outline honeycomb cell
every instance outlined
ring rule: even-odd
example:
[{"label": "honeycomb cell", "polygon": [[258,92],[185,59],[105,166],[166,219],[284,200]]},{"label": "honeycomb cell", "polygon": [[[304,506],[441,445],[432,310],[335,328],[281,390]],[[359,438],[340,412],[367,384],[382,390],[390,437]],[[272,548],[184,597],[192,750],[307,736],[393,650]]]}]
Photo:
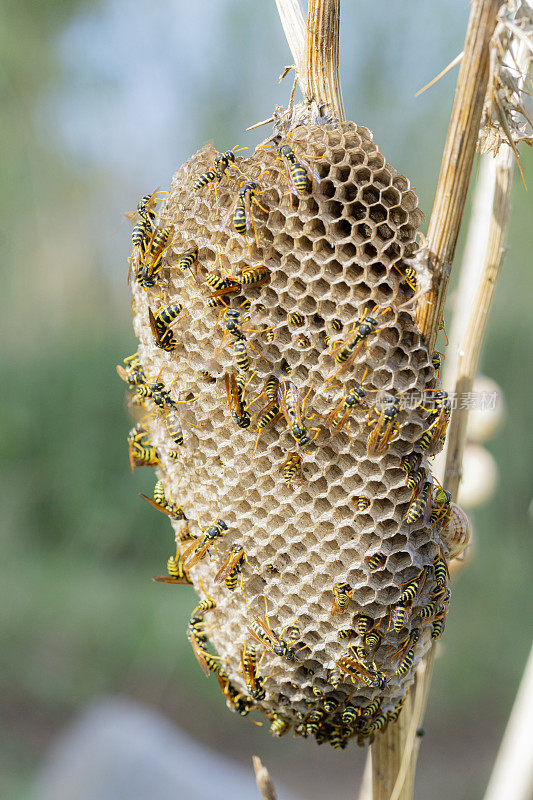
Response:
[{"label": "honeycomb cell", "polygon": [[[401,258],[416,251],[416,232],[423,218],[408,181],[385,162],[366,127],[346,124],[294,128],[288,141],[298,157],[308,158],[320,177],[302,197],[291,194],[274,146],[235,160],[238,169],[223,176],[217,186],[220,212],[217,217],[213,188],[193,189],[197,177],[213,166],[217,151],[208,144],[178,168],[160,214],[172,224],[174,242],[165,254],[158,292],[184,305],[190,316],[174,325],[178,347],[169,354],[156,347],[146,320],[158,301],[134,280],[134,329],[140,341],[138,354],[148,376],[161,377],[174,402],[194,397],[179,413],[186,418],[181,462],[166,457],[172,445],[165,423],[165,414],[146,399],[149,433],[163,460],[157,471],[167,494],[186,508],[191,531],[201,537],[220,515],[229,529],[189,571],[200,599],[208,592],[217,606],[204,617],[211,647],[220,656],[234,689],[247,694],[240,663],[243,644],[258,646],[261,675],[268,676],[265,699],[254,703],[254,713],[276,714],[291,724],[323,705],[310,689],[320,687],[341,705],[326,716],[328,726],[339,724],[345,699],[367,706],[379,697],[385,711],[394,709],[413,681],[414,668],[429,647],[431,623],[422,623],[413,668],[399,678],[390,659],[414,623],[397,635],[390,624],[391,609],[408,581],[425,569],[424,598],[436,587],[431,564],[437,549],[432,526],[423,520],[408,526],[405,519],[412,495],[399,459],[415,447],[412,441],[427,425],[427,412],[420,408],[402,408],[391,444],[380,453],[368,456],[367,443],[376,396],[384,389],[396,397],[439,385],[417,328],[415,305],[397,309],[406,300]],[[376,621],[384,639],[373,655],[377,667],[392,678],[382,690],[342,675],[336,687],[331,674],[347,646],[337,635],[365,612]],[[266,281],[223,295],[228,308],[239,311],[249,369],[242,371],[233,348],[238,338],[227,329],[226,308],[206,308],[210,290],[204,278],[213,269],[222,277],[244,275],[242,268],[267,264]],[[269,405],[264,382],[274,375],[284,393],[292,382],[309,440],[300,446],[282,410],[260,431],[258,421]],[[265,213],[252,201],[253,218],[245,236],[235,231],[232,219],[220,226],[236,198],[236,183],[242,175],[258,180]],[[291,662],[255,640],[248,629],[254,616],[267,622],[277,636],[299,627],[296,660]],[[224,377],[229,372],[247,377],[244,399],[252,423],[241,429],[230,412]],[[248,560],[242,566],[243,586],[232,591],[214,578],[226,553],[241,544]],[[339,362],[336,358],[370,314],[377,314],[378,326]],[[332,615],[333,585],[348,580],[351,594],[346,612]],[[195,244],[200,248],[195,280],[177,268],[179,257]],[[345,408],[346,396],[361,384],[367,393],[359,409]],[[382,551],[386,565],[371,574],[364,558]],[[288,483],[283,470],[291,457],[298,467]],[[302,315],[305,323],[296,329],[287,322],[294,311]],[[426,454],[419,460],[427,480],[431,479]],[[357,496],[372,500],[368,508],[357,509]],[[297,346],[302,332],[311,342],[304,350]],[[217,377],[213,384],[202,379],[201,369]],[[240,306],[245,299],[253,301],[249,311]]]}]

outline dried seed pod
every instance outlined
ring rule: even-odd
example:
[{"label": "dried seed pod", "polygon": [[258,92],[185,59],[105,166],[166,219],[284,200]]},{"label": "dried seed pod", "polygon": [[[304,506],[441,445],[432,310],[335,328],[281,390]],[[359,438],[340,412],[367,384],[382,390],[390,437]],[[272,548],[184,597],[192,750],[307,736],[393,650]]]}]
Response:
[{"label": "dried seed pod", "polygon": [[[216,150],[206,145],[177,170],[162,212],[173,228],[172,244],[164,255],[161,283],[170,303],[179,297],[190,317],[176,349],[169,354],[155,347],[146,323],[148,296],[142,286],[134,285],[139,356],[147,375],[159,375],[167,388],[174,381],[171,396],[181,410],[185,443],[179,464],[164,458],[170,444],[162,413],[154,413],[148,425],[154,446],[162,453],[159,476],[187,508],[198,538],[219,516],[228,522],[224,547],[242,546],[248,558],[242,569],[242,593],[214,580],[222,564],[217,553],[187,564],[195,589],[213,598],[211,643],[225,664],[224,692],[234,708],[262,712],[274,720],[277,735],[293,723],[295,733],[343,747],[351,736],[360,743],[384,727],[388,713],[399,709],[416,667],[431,643],[431,622],[417,621],[417,609],[427,601],[416,595],[408,607],[401,635],[389,623],[391,611],[407,585],[436,557],[438,546],[429,521],[430,507],[409,526],[405,520],[414,493],[406,484],[406,462],[422,471],[422,485],[432,483],[427,459],[442,445],[430,432],[430,447],[408,462],[432,419],[424,392],[439,388],[433,364],[415,324],[413,293],[402,273],[404,261],[416,253],[416,231],[424,219],[407,179],[386,163],[366,128],[349,123],[294,128],[289,140],[295,155],[313,169],[307,192],[292,192],[276,147],[265,147],[246,159],[235,158],[239,179],[255,182],[254,195],[239,199],[239,183],[225,174],[217,185],[219,214],[211,185],[195,191],[194,184],[214,163]],[[245,296],[253,301],[237,338],[249,361],[242,401],[259,417],[271,412],[271,423],[259,431],[232,425],[223,379],[206,385],[204,369],[219,377],[235,369],[234,339],[218,321],[220,309],[207,307],[207,277],[214,269],[235,280],[252,268],[268,269],[268,283],[241,286],[242,296],[224,295],[226,307],[237,310]],[[403,399],[387,448],[367,452],[370,413],[381,391]],[[348,614],[371,618],[376,632],[372,662],[363,664],[347,652],[344,631],[352,624]],[[244,644],[257,646],[266,695],[261,701],[249,697],[239,662]],[[361,385],[367,394],[341,431],[334,431],[327,417],[355,387]],[[421,634],[401,675],[393,658],[399,643],[417,625]],[[331,614],[333,585],[346,581],[353,591],[345,614]],[[291,451],[301,456],[303,480],[284,485],[283,468]],[[297,312],[309,322],[309,347],[299,348],[289,320]],[[181,255],[194,242],[199,252],[194,275],[177,269]],[[361,721],[349,728],[341,723],[345,699],[362,710]],[[266,378],[275,376],[283,395],[263,397]],[[383,569],[369,570],[366,559],[376,553],[387,554]],[[430,595],[436,588],[432,570],[428,568],[423,592]],[[269,343],[261,333],[275,326],[276,338]],[[358,509],[353,496],[369,499]],[[349,672],[338,670],[338,663],[351,665]],[[317,686],[330,702],[326,710]],[[231,222],[240,207],[237,229]]]}]

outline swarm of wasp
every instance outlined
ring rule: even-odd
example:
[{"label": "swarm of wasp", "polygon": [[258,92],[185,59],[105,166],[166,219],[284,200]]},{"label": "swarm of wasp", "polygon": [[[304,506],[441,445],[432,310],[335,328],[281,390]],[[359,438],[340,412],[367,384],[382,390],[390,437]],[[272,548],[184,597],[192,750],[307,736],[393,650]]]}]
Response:
[{"label": "swarm of wasp", "polygon": [[200,598],[192,602],[187,637],[203,673],[217,683],[230,710],[258,721],[263,715],[273,736],[296,735],[343,750],[350,740],[365,745],[398,718],[419,660],[444,629],[450,599],[448,561],[468,544],[466,519],[431,475],[431,459],[443,444],[452,406],[437,382],[440,359],[429,354],[417,329],[415,317],[416,276],[409,266],[422,216],[408,181],[385,162],[365,127],[344,123],[274,131],[273,138],[245,159],[237,147],[221,153],[206,145],[179,169],[164,200],[158,191],[142,198],[134,214],[129,274],[135,303],[134,324],[140,347],[116,368],[126,386],[137,421],[127,437],[131,466],[156,466],[158,481],[142,498],[172,523],[174,538],[164,574],[154,577],[157,584],[192,585]]}]

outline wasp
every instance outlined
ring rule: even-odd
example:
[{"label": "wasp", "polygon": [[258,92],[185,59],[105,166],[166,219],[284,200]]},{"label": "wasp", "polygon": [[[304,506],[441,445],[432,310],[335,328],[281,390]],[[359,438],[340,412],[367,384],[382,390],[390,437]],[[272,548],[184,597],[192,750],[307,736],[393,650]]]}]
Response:
[{"label": "wasp", "polygon": [[252,698],[257,701],[261,701],[265,698],[266,694],[264,686],[264,678],[257,675],[257,663],[256,648],[253,646],[247,647],[246,643],[242,646],[240,664],[247,689]]},{"label": "wasp", "polygon": [[198,178],[193,187],[196,191],[206,186],[215,181],[219,183],[230,166],[235,163],[235,152],[247,148],[240,148],[236,147],[223,153],[218,153],[215,159],[215,166],[204,173]]},{"label": "wasp", "polygon": [[244,372],[249,372],[249,360],[245,342],[244,339],[237,339],[233,344],[233,348],[235,356],[236,363],[238,368]]},{"label": "wasp", "polygon": [[410,670],[413,664],[415,652],[415,645],[419,638],[419,634],[418,629],[414,629],[408,640],[409,647],[399,664],[396,670],[396,675],[402,677]]},{"label": "wasp", "polygon": [[215,576],[215,582],[219,583],[224,580],[228,589],[233,592],[237,585],[238,577],[242,570],[243,563],[247,561],[246,555],[242,546],[237,544],[232,549]]},{"label": "wasp", "polygon": [[339,707],[340,703],[339,699],[338,699],[332,695],[329,695],[323,698],[323,706],[326,713],[332,713]]},{"label": "wasp", "polygon": [[362,716],[368,719],[374,716],[381,708],[382,698],[376,698],[372,703],[362,709]]},{"label": "wasp", "polygon": [[278,147],[278,157],[284,161],[288,170],[288,179],[290,188],[292,193],[297,196],[302,196],[307,193],[309,181],[315,180],[318,183],[320,179],[318,171],[308,163],[303,157],[297,158],[293,150],[287,143]]},{"label": "wasp", "polygon": [[442,355],[439,351],[435,351],[432,356],[431,361],[432,365],[438,376],[440,376],[441,363]]},{"label": "wasp", "polygon": [[447,603],[450,597],[450,593],[449,589],[443,587],[441,588],[437,586],[437,589],[432,593],[430,603],[418,609],[419,620],[429,620],[434,616],[437,606]]},{"label": "wasp", "polygon": [[294,735],[297,736],[302,736],[303,738],[307,738],[307,731],[305,723],[302,722],[295,726],[294,731]]},{"label": "wasp", "polygon": [[351,655],[343,654],[337,661],[337,665],[341,671],[349,675],[352,680],[357,680],[364,683],[371,688],[384,688],[388,682],[388,676],[375,669],[367,667]]},{"label": "wasp", "polygon": [[379,552],[365,558],[365,561],[370,572],[371,571],[375,571],[382,568],[386,561],[386,555],[380,552]]},{"label": "wasp", "polygon": [[147,245],[145,255],[142,261],[136,276],[139,284],[145,288],[153,288],[157,284],[162,267],[162,259],[164,254],[170,245],[169,241],[171,232],[170,225],[163,228],[154,229],[149,242]]},{"label": "wasp", "polygon": [[443,524],[447,524],[449,520],[451,509],[451,494],[446,490],[439,486],[432,499],[432,508],[430,518],[430,524],[435,525],[440,522]]},{"label": "wasp", "polygon": [[382,635],[376,630],[373,630],[366,633],[363,638],[364,646],[372,650],[378,647],[382,639]]},{"label": "wasp", "polygon": [[337,634],[337,638],[342,641],[342,640],[346,640],[353,637],[355,635],[355,631],[353,629],[349,628],[347,629],[343,629],[339,630]]},{"label": "wasp", "polygon": [[303,461],[301,456],[298,454],[289,454],[283,465],[283,479],[286,485],[289,487],[294,476],[299,468],[301,481],[303,483],[303,469],[302,465]]},{"label": "wasp", "polygon": [[335,749],[346,749],[351,732],[349,728],[343,725],[337,724],[333,724],[331,730],[329,741],[331,746]]},{"label": "wasp", "polygon": [[398,718],[404,704],[406,700],[406,696],[403,699],[399,701],[392,711],[388,711],[388,722],[395,722]]},{"label": "wasp", "polygon": [[167,569],[168,575],[160,576],[156,576],[152,579],[157,582],[176,584],[192,584],[188,571],[183,566],[179,558],[172,556],[170,556],[167,561]]},{"label": "wasp", "polygon": [[413,524],[422,519],[424,515],[431,498],[431,483],[426,481],[423,486],[421,493],[417,496],[414,497],[410,504],[406,517],[406,524],[408,525]]},{"label": "wasp", "polygon": [[137,206],[137,210],[125,215],[134,225],[132,232],[132,254],[129,261],[128,282],[129,282],[132,270],[136,274],[138,270],[140,262],[145,253],[147,244],[150,240],[156,216],[154,209],[159,199],[157,196],[158,190],[156,189],[152,194],[143,196]]},{"label": "wasp", "polygon": [[298,445],[301,447],[309,443],[310,439],[307,435],[307,431],[302,421],[302,413],[305,401],[300,409],[299,394],[295,384],[284,379],[277,389],[277,397],[279,409],[285,418],[291,434]]},{"label": "wasp", "polygon": [[383,728],[387,722],[388,718],[387,714],[381,714],[369,723],[368,727],[371,732],[377,732]]},{"label": "wasp", "polygon": [[338,668],[333,668],[328,671],[328,676],[327,680],[334,689],[337,689],[341,682],[342,678],[342,674]]},{"label": "wasp", "polygon": [[225,673],[217,675],[218,682],[225,697],[228,707],[242,716],[246,716],[253,708],[255,704],[253,700],[247,697],[237,690],[235,686],[231,682]]},{"label": "wasp", "polygon": [[[426,449],[434,445],[440,441],[444,441],[452,409],[447,393],[443,391],[433,392],[432,399],[435,409],[423,409],[430,411],[429,425],[424,434],[432,433]],[[420,408],[425,408],[421,404]]]},{"label": "wasp", "polygon": [[149,441],[149,432],[142,422],[137,422],[130,430],[127,436],[127,440],[128,444],[134,443],[139,444],[147,444]]},{"label": "wasp", "polygon": [[269,625],[268,618],[264,620],[253,614],[253,620],[248,629],[251,635],[260,643],[264,645],[276,655],[284,658],[290,662],[296,660],[296,651],[292,645],[299,640],[299,631],[293,627],[293,635],[288,641],[284,637],[285,631],[292,626],[285,627],[280,635],[276,634]]},{"label": "wasp", "polygon": [[225,373],[225,381],[228,403],[231,410],[231,414],[238,427],[243,428],[249,427],[250,423],[250,417],[244,402],[244,391],[245,387],[244,378],[239,374],[236,378],[233,373]]},{"label": "wasp", "polygon": [[383,455],[389,446],[398,436],[399,430],[396,420],[401,409],[400,399],[387,394],[377,406],[378,416],[369,422],[369,425],[373,425],[373,429],[367,438],[367,453],[370,455]]},{"label": "wasp", "polygon": [[272,714],[272,721],[269,730],[271,734],[279,738],[286,734],[290,729],[291,723],[285,720],[277,714]]},{"label": "wasp", "polygon": [[372,629],[373,623],[373,619],[366,615],[362,614],[358,617],[356,628],[357,632],[359,636],[363,637],[366,633]]},{"label": "wasp", "polygon": [[412,453],[403,457],[400,462],[400,467],[408,476],[417,469],[420,462],[420,454],[416,452],[412,452]]},{"label": "wasp", "polygon": [[374,317],[366,316],[360,322],[355,324],[355,328],[342,346],[335,354],[335,361],[341,365],[348,361],[355,353],[358,346],[362,344],[365,339],[377,329],[378,322]]},{"label": "wasp", "polygon": [[155,316],[150,308],[148,310],[150,327],[156,344],[159,348],[169,352],[178,346],[170,326],[176,322],[183,308],[179,301],[160,309]]},{"label": "wasp", "polygon": [[191,644],[194,653],[205,675],[208,677],[211,671],[217,673],[221,670],[218,662],[207,650],[205,646],[208,642],[208,638],[205,628],[204,616],[209,611],[217,607],[214,600],[207,595],[205,600],[202,601],[194,608],[190,618],[187,630],[187,637]]},{"label": "wasp", "polygon": [[240,286],[254,286],[258,287],[269,283],[271,275],[270,269],[264,265],[254,267],[244,267],[240,269],[239,274],[236,278]]},{"label": "wasp", "polygon": [[221,277],[212,271],[206,275],[206,281],[210,287],[214,290],[211,294],[207,304],[209,308],[224,304],[222,297],[235,292],[239,290],[239,283],[235,280],[229,277]]},{"label": "wasp", "polygon": [[116,367],[117,373],[121,379],[127,383],[129,388],[133,390],[146,384],[147,377],[137,352],[132,355],[125,358],[122,362],[127,366],[117,365]]},{"label": "wasp", "polygon": [[361,715],[361,707],[354,705],[350,703],[347,703],[342,713],[342,723],[350,727],[353,727],[358,724],[359,719]]},{"label": "wasp", "polygon": [[354,654],[357,660],[358,660],[365,665],[369,657],[369,653],[364,646],[358,645],[349,647]]},{"label": "wasp", "polygon": [[302,333],[300,333],[297,338],[296,345],[297,347],[301,349],[305,349],[311,346],[311,342],[309,338],[309,337]]},{"label": "wasp", "polygon": [[244,236],[252,226],[257,240],[257,235],[252,210],[252,204],[255,203],[264,213],[268,213],[268,209],[264,208],[258,201],[256,196],[259,192],[257,182],[252,180],[242,180],[239,187],[237,197],[229,210],[220,227],[224,230],[231,216],[234,230]]},{"label": "wasp", "polygon": [[299,327],[303,326],[305,322],[305,318],[303,316],[300,312],[291,312],[289,315],[289,323],[295,327]]},{"label": "wasp", "polygon": [[340,433],[345,425],[351,412],[362,405],[366,397],[366,393],[362,388],[355,386],[350,393],[343,398],[332,410],[328,416],[327,421],[331,426],[335,433]]},{"label": "wasp", "polygon": [[157,466],[160,462],[160,455],[157,449],[152,445],[143,445],[136,442],[131,442],[129,445],[129,457],[132,472],[135,467],[145,466],[150,467]]},{"label": "wasp", "polygon": [[391,607],[390,618],[394,631],[398,632],[402,630],[402,628],[406,626],[407,619],[410,609],[406,604],[398,603]]},{"label": "wasp", "polygon": [[444,629],[445,623],[445,614],[444,609],[438,617],[433,620],[432,627],[431,638],[436,639],[440,638]]},{"label": "wasp", "polygon": [[362,496],[355,496],[354,498],[355,502],[355,506],[357,511],[362,512],[369,508],[371,504],[371,502],[369,499]]},{"label": "wasp", "polygon": [[216,382],[216,378],[210,374],[207,370],[201,370],[200,373],[202,379],[208,383],[214,383]]},{"label": "wasp", "polygon": [[433,565],[435,581],[438,587],[442,589],[446,589],[449,574],[446,562],[440,552],[439,552],[435,558],[432,563]]},{"label": "wasp", "polygon": [[208,529],[200,543],[193,541],[183,554],[184,561],[189,569],[196,565],[205,555],[209,550],[209,548],[217,538],[223,537],[228,529],[226,522],[219,517]]},{"label": "wasp", "polygon": [[425,578],[426,572],[424,567],[418,574],[418,575],[407,583],[406,587],[400,596],[398,601],[400,605],[405,605],[411,603],[417,595]]},{"label": "wasp", "polygon": [[187,521],[187,518],[183,510],[182,506],[167,501],[164,490],[164,486],[162,481],[157,481],[155,485],[152,499],[141,493],[140,496],[148,502],[153,507],[178,521]]},{"label": "wasp", "polygon": [[349,601],[353,596],[353,589],[349,584],[345,582],[337,583],[333,586],[334,600],[330,614],[335,615],[345,612],[345,611]]},{"label": "wasp", "polygon": [[325,717],[325,711],[322,709],[315,709],[309,713],[305,721],[306,727],[306,732],[308,736],[317,734],[322,723]]},{"label": "wasp", "polygon": [[419,467],[418,469],[408,474],[406,481],[406,486],[414,491],[421,483],[425,476],[425,470]]},{"label": "wasp", "polygon": [[275,329],[273,328],[269,328],[264,331],[264,335],[267,342],[270,343],[274,341],[275,337]]}]

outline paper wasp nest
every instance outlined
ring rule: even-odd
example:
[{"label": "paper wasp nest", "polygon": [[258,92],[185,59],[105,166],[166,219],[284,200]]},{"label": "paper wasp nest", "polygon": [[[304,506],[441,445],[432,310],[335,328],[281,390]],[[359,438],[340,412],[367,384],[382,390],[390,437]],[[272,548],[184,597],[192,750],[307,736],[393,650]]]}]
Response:
[{"label": "paper wasp nest", "polygon": [[[191,534],[201,542],[208,528],[220,517],[229,528],[189,572],[200,602],[208,594],[217,605],[203,617],[210,641],[204,647],[218,656],[234,693],[225,692],[230,706],[235,707],[235,691],[248,699],[252,718],[258,711],[269,716],[279,734],[292,722],[295,732],[343,747],[351,735],[363,743],[387,723],[413,681],[413,670],[431,644],[436,614],[422,621],[419,613],[439,592],[432,563],[441,548],[446,557],[446,529],[438,535],[429,520],[432,500],[418,522],[406,524],[410,504],[431,478],[428,459],[441,445],[437,441],[419,455],[420,485],[408,488],[401,459],[417,451],[416,442],[433,420],[422,393],[439,387],[435,371],[415,324],[414,293],[405,280],[406,261],[416,253],[416,231],[424,219],[407,179],[386,163],[366,128],[347,122],[337,126],[297,127],[290,136],[245,158],[236,157],[221,179],[196,190],[193,184],[215,164],[216,150],[206,145],[177,170],[160,212],[162,224],[171,224],[171,239],[156,286],[148,291],[134,280],[134,330],[138,334],[140,363],[153,383],[159,375],[182,418],[184,443],[177,459],[167,455],[175,445],[168,436],[164,412],[145,399],[151,441],[159,455],[158,477],[165,483],[165,496],[184,508]],[[297,389],[310,442],[299,448],[283,415],[262,430],[255,455],[257,423],[269,400],[260,394],[269,375]],[[236,280],[250,267],[268,267],[267,280],[260,286],[242,284],[239,291],[220,295],[229,309],[237,309],[251,369],[244,374],[238,367],[224,306],[209,308],[208,272]],[[382,393],[402,398],[396,429],[384,454],[367,455],[367,436],[375,428]],[[169,353],[156,346],[147,313],[178,300],[185,310],[173,329],[178,345]],[[382,641],[366,650],[366,680],[338,670],[337,660],[365,643],[356,632],[361,615],[367,615]],[[244,179],[257,181],[258,191],[251,205],[254,223],[245,236],[235,231],[230,211]],[[257,617],[279,635],[297,637],[295,660],[289,661],[255,639],[249,628]],[[290,191],[287,161],[277,156],[283,142],[318,175],[300,196]],[[225,374],[246,377],[245,404],[252,419],[249,427],[238,427],[228,406]],[[241,657],[244,646],[255,646],[266,697],[253,702],[243,676]],[[246,558],[235,590],[213,579],[233,546],[242,545]],[[363,405],[352,412],[341,432],[335,432],[330,413],[357,384],[367,393]],[[342,365],[334,357],[364,318],[371,316],[378,326]],[[390,614],[405,588],[422,574],[402,628],[395,632]],[[353,592],[343,612],[332,614],[334,584],[347,583]],[[291,453],[303,458],[289,485],[284,480],[283,467]],[[199,254],[191,269],[180,269],[179,260],[196,247]],[[349,724],[342,714],[347,700],[356,708],[356,721]],[[380,568],[371,571],[367,559],[382,553]],[[411,652],[411,662],[400,676],[397,668]],[[184,522],[172,520],[178,540]],[[367,676],[386,676],[380,688]],[[406,402],[414,392],[418,402]]]}]

